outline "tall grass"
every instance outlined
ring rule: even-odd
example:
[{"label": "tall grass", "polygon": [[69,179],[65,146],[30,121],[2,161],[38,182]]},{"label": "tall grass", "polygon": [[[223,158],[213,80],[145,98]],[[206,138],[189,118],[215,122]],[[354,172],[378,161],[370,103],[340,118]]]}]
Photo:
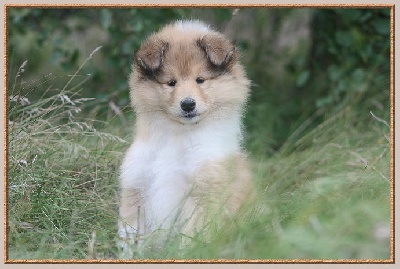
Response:
[{"label": "tall grass", "polygon": [[[389,259],[390,249],[389,233],[390,209],[390,173],[389,169],[390,149],[388,121],[386,107],[372,115],[350,104],[338,113],[329,116],[314,128],[289,139],[280,150],[267,158],[257,154],[252,156],[255,183],[259,191],[255,203],[251,204],[243,217],[227,224],[206,243],[199,238],[182,250],[174,239],[161,250],[145,250],[134,258],[143,259],[382,259]],[[71,82],[53,94],[36,101],[29,100],[24,94],[20,80],[25,66],[21,66],[9,96],[8,124],[8,259],[114,259],[119,257],[116,234],[118,186],[118,167],[130,139],[130,126],[110,123],[100,130],[94,128],[94,122],[82,114],[81,107],[91,100],[78,97],[80,82],[73,86]],[[256,140],[258,134],[252,133],[252,137]],[[72,78],[79,79],[78,72]],[[389,100],[386,92],[383,100]]]},{"label": "tall grass", "polygon": [[[23,73],[26,62],[18,71],[14,85],[9,93],[8,126],[8,249],[9,258],[31,259],[44,258],[84,258],[88,255],[87,246],[92,233],[96,233],[98,239],[108,243],[108,247],[112,246],[113,234],[110,229],[116,220],[117,174],[119,163],[126,141],[111,133],[97,130],[94,126],[95,122],[82,115],[82,106],[91,101],[91,98],[78,98],[80,81],[72,87],[72,79],[80,80],[76,72],[63,89],[47,89],[47,92],[56,92],[36,101],[30,101],[25,95],[30,90],[23,88],[24,82],[19,80]],[[109,255],[106,247],[103,256]]]}]

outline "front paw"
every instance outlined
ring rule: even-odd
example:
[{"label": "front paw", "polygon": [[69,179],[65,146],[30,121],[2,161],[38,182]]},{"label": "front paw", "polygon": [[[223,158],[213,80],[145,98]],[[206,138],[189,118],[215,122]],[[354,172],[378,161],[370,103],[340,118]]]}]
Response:
[{"label": "front paw", "polygon": [[137,230],[131,226],[130,226],[126,224],[120,226],[118,230],[118,235],[117,246],[119,250],[119,258],[122,259],[129,259],[136,258],[140,253],[141,246],[142,244],[142,240],[137,232]]}]

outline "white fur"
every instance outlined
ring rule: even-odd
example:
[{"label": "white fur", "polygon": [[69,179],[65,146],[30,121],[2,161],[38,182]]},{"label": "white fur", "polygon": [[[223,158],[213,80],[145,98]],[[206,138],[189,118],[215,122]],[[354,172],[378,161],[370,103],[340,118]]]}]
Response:
[{"label": "white fur", "polygon": [[195,31],[206,32],[210,31],[210,27],[202,22],[197,20],[179,20],[173,25],[175,26],[179,27],[177,28],[185,32],[190,32]]},{"label": "white fur", "polygon": [[[187,182],[188,176],[192,175],[200,164],[206,160],[217,159],[240,150],[241,131],[240,126],[240,113],[231,115],[230,119],[219,120],[213,119],[209,121],[205,119],[196,125],[182,125],[167,123],[162,124],[155,119],[150,123],[151,135],[148,140],[134,143],[127,152],[121,168],[121,184],[123,188],[140,188],[148,192],[148,198],[145,204],[146,216],[147,221],[146,225],[151,231],[160,228],[168,228],[172,221],[181,202],[184,198],[192,182]],[[166,126],[161,131],[157,126]]]}]

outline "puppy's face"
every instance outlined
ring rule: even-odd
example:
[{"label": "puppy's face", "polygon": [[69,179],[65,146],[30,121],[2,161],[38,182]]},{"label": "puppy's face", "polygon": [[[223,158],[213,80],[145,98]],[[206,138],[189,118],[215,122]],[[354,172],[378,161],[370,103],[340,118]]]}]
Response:
[{"label": "puppy's face", "polygon": [[173,121],[185,124],[197,123],[209,115],[214,114],[222,115],[231,113],[238,109],[245,102],[248,91],[248,81],[245,76],[242,68],[238,62],[238,54],[236,49],[229,40],[219,33],[211,31],[184,31],[176,26],[168,26],[162,31],[149,37],[142,45],[137,53],[134,68],[130,81],[132,102],[138,113],[153,113],[168,117]]}]

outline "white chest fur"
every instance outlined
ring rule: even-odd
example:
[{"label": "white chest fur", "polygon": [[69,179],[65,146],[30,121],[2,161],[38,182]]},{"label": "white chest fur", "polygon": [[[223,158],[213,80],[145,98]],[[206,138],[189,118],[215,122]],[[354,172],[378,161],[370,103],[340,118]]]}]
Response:
[{"label": "white chest fur", "polygon": [[[136,140],[128,150],[121,168],[121,187],[139,189],[146,197],[144,204],[147,226],[152,230],[170,225],[170,221],[174,218],[181,203],[191,185],[192,176],[204,161],[218,160],[240,150],[240,143],[241,137],[239,116],[234,116],[230,120],[203,122],[195,125],[169,126],[164,129],[155,127],[146,140]],[[156,127],[159,124],[151,124]]]}]

